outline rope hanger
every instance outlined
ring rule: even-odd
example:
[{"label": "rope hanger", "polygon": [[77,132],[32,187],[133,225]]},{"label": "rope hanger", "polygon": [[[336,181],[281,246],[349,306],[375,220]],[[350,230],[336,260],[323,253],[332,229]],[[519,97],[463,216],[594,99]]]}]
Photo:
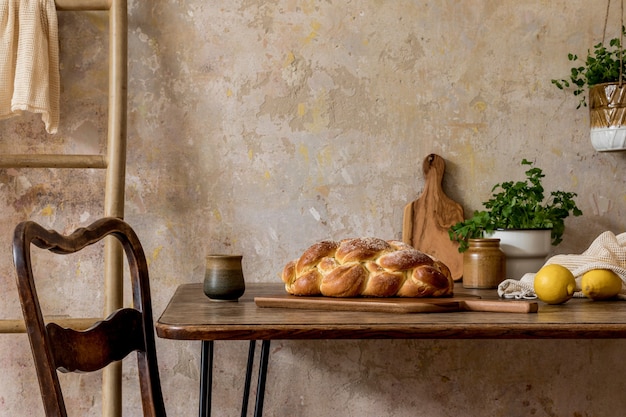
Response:
[{"label": "rope hanger", "polygon": [[[619,59],[620,63],[619,70],[619,86],[621,89],[623,82],[623,45],[624,23],[624,0],[620,0],[620,27],[619,34],[620,32],[619,53]],[[605,43],[607,26],[611,2],[611,0],[608,0],[603,31],[602,42],[603,46]]]}]

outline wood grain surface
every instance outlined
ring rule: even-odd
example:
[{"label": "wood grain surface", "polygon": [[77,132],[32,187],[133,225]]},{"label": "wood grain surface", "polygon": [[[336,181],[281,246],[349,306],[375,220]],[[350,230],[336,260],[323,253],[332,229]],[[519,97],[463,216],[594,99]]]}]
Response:
[{"label": "wood grain surface", "polygon": [[[307,310],[279,308],[260,308],[254,302],[254,297],[266,297],[284,293],[284,286],[279,283],[273,284],[247,283],[245,295],[237,302],[211,302],[203,293],[201,283],[180,285],[156,324],[157,334],[163,338],[185,340],[258,340],[281,339],[380,339],[387,338],[410,339],[432,338],[441,339],[516,339],[539,338],[571,339],[580,338],[626,338],[626,302],[620,301],[597,302],[586,299],[573,299],[562,305],[548,305],[539,301],[537,314],[522,314],[479,312],[454,312],[423,314],[394,314],[375,312]],[[459,288],[459,292],[478,295],[481,299],[508,302],[498,298],[495,290],[470,290]]]},{"label": "wood grain surface", "polygon": [[477,296],[467,295],[469,296],[458,295],[453,297],[437,298],[341,298],[319,297],[301,297],[284,294],[280,295],[254,298],[255,304],[260,307],[279,308],[310,309],[340,311],[353,311],[399,313],[403,314],[414,313],[435,313],[469,311],[522,313],[537,313],[538,306],[536,302],[518,301],[482,300]]},{"label": "wood grain surface", "polygon": [[454,280],[461,280],[463,272],[463,255],[458,252],[458,244],[450,240],[448,230],[451,226],[464,219],[464,214],[462,206],[448,197],[441,188],[445,169],[445,160],[437,154],[430,154],[423,160],[423,171],[425,178],[425,185],[421,196],[416,200],[406,205],[404,209],[402,238],[404,242],[409,244],[419,250],[438,258],[450,268]]}]

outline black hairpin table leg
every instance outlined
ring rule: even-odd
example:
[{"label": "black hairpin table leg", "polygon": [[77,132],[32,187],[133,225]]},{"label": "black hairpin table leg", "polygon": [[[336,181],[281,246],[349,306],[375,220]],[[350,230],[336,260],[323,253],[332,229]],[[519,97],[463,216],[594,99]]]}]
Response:
[{"label": "black hairpin table leg", "polygon": [[263,340],[262,343],[260,360],[258,381],[256,402],[254,416],[257,417],[262,417],[263,411],[263,407],[265,390],[265,386],[267,374],[268,363],[270,352],[270,340]]},{"label": "black hairpin table leg", "polygon": [[241,417],[246,417],[247,415],[249,397],[251,384],[253,364],[254,364],[254,356],[256,344],[256,340],[251,340],[249,343],[248,361],[247,362],[245,383],[242,404],[242,408]]},{"label": "black hairpin table leg", "polygon": [[[214,341],[202,341],[201,360],[200,365],[201,369],[200,392],[200,417],[210,417],[211,413],[212,381],[212,374],[214,351]],[[270,340],[262,340],[260,359],[256,398],[254,417],[262,417],[265,389],[270,351]],[[252,340],[249,345],[248,359],[247,364],[241,416],[245,417],[247,413],[253,366],[256,341]]]},{"label": "black hairpin table leg", "polygon": [[211,413],[212,382],[213,355],[214,341],[202,341],[201,356],[200,369],[201,367],[200,396],[200,417],[210,417]]}]

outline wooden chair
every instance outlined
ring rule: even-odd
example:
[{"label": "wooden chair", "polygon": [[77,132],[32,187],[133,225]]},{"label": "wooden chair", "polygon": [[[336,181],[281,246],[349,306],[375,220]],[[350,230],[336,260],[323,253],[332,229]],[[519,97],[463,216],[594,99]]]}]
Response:
[{"label": "wooden chair", "polygon": [[[66,411],[57,372],[89,372],[101,369],[110,363],[124,358],[133,351],[137,351],[139,378],[144,416],[161,417],[166,415],[161,388],[156,354],[147,263],[138,237],[128,224],[118,218],[103,218],[84,228],[80,228],[67,237],[46,229],[32,221],[22,222],[15,229],[13,244],[14,263],[17,271],[17,283],[24,317],[34,359],[45,411],[47,417],[67,417]],[[70,254],[78,251],[101,240],[108,235],[112,235],[118,239],[125,251],[131,275],[133,308],[121,308],[102,321],[83,331],[62,327],[55,323],[45,324],[37,294],[31,264],[31,244],[58,254]]]}]

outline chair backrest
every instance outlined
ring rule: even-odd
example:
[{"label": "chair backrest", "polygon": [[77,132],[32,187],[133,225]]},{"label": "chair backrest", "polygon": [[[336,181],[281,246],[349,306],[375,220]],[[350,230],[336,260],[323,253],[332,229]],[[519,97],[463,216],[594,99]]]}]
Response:
[{"label": "chair backrest", "polygon": [[[147,263],[143,249],[137,236],[131,227],[122,220],[115,218],[103,218],[84,228],[78,229],[68,236],[46,229],[32,221],[22,222],[16,227],[13,242],[13,252],[19,295],[47,417],[67,417],[66,411],[57,372],[89,372],[101,369],[110,363],[124,358],[133,351],[137,351],[139,378],[144,415],[152,417],[166,416],[160,383],[156,352]],[[58,254],[71,254],[100,241],[107,235],[115,236],[123,246],[128,262],[132,284],[133,307],[119,309],[104,320],[96,323],[88,329],[80,331],[62,327],[54,323],[45,324],[36,290],[31,261],[31,244]]]}]

